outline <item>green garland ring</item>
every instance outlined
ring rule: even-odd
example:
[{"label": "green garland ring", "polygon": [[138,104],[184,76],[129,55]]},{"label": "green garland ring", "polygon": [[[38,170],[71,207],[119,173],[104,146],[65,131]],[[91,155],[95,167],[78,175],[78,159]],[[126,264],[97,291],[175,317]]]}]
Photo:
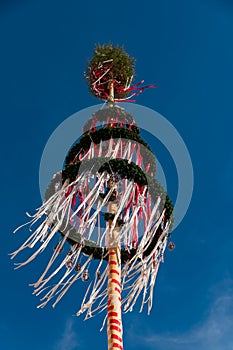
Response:
[{"label": "green garland ring", "polygon": [[121,138],[138,142],[144,146],[146,146],[141,149],[141,153],[144,160],[144,167],[146,167],[149,162],[151,164],[150,169],[150,173],[155,174],[156,168],[155,159],[151,149],[147,143],[134,132],[130,130],[124,128],[118,127],[114,128],[110,127],[104,127],[100,129],[90,133],[91,134],[84,134],[81,138],[70,150],[67,155],[65,162],[66,165],[70,164],[79,153],[87,151],[90,147],[92,142],[94,142],[94,144],[98,144],[102,141],[106,141],[112,138]]},{"label": "green garland ring", "polygon": [[[112,107],[110,107],[101,109],[95,112],[92,117],[86,122],[83,128],[83,133],[92,132],[92,125],[93,121],[103,123],[103,122],[107,123],[108,118],[113,118],[113,120],[118,120],[118,123],[123,122],[125,123],[126,129],[130,127],[132,131],[139,135],[140,131],[135,122],[134,118],[130,113],[126,112],[121,108],[116,106]],[[119,123],[118,126],[119,128]]]}]

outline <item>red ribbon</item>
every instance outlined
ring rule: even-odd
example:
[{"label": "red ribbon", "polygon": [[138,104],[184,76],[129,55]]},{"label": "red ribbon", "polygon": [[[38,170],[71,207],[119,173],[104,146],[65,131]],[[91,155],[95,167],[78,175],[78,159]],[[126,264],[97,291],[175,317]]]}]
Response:
[{"label": "red ribbon", "polygon": [[[108,100],[109,96],[108,85],[109,79],[110,79],[108,70],[110,71],[112,67],[112,64],[108,65],[102,65],[102,67],[93,67],[91,68],[90,77],[90,81],[93,91],[98,98]],[[125,88],[117,81],[113,79],[113,83],[115,90],[118,95],[122,95],[126,93],[132,92],[132,96],[137,96],[142,93],[145,89],[150,88],[154,88],[157,86],[154,84],[139,87],[142,83],[143,85],[144,80],[141,81],[127,88]],[[136,100],[133,100],[125,98],[119,99],[115,99],[115,102],[136,102]]]}]

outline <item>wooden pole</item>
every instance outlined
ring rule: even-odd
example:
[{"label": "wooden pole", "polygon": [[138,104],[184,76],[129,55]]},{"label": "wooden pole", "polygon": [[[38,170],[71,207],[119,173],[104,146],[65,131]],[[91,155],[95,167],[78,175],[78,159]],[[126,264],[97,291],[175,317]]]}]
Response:
[{"label": "wooden pole", "polygon": [[[123,350],[123,343],[122,336],[123,332],[122,325],[121,302],[121,253],[120,238],[119,233],[121,228],[116,224],[112,232],[112,235],[108,237],[108,322],[107,326],[108,340],[108,350]],[[109,202],[108,208],[108,212],[114,214],[117,212],[118,206],[115,202]],[[112,221],[108,221],[109,229],[111,229]]]},{"label": "wooden pole", "polygon": [[[108,350],[123,350],[123,342],[122,337],[123,331],[122,324],[121,301],[121,257],[120,232],[120,228],[118,224],[116,224],[112,231],[112,235],[108,234],[108,312],[107,323],[108,345]],[[114,85],[112,80],[109,84],[109,97],[108,101],[109,107],[114,107]],[[110,201],[108,205],[108,213],[116,214],[118,210],[118,205],[117,201]],[[112,226],[112,220],[108,221],[109,231]],[[115,186],[115,189],[117,189],[117,184],[111,183],[110,187]]]},{"label": "wooden pole", "polygon": [[108,103],[109,107],[113,107],[114,105],[114,86],[113,81],[110,81],[109,84],[109,92]]}]

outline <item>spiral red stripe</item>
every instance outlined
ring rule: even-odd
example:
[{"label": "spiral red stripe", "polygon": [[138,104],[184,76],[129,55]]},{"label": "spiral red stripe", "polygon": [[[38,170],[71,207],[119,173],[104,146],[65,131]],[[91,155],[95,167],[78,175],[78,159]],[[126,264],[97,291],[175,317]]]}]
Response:
[{"label": "spiral red stripe", "polygon": [[116,324],[121,325],[121,322],[115,319],[110,319],[109,323],[111,324],[115,323]]},{"label": "spiral red stripe", "polygon": [[120,345],[116,343],[113,343],[113,347],[115,347],[121,350],[123,350],[123,347]]},{"label": "spiral red stripe", "polygon": [[120,332],[121,332],[121,329],[119,327],[112,325],[111,327],[110,325],[110,330],[114,330]]},{"label": "spiral red stripe", "polygon": [[122,338],[121,338],[115,334],[112,334],[111,337],[113,339],[115,339],[122,343]]},{"label": "spiral red stripe", "polygon": [[118,270],[112,269],[111,268],[110,273],[114,273],[118,275],[119,275],[119,272],[117,271]]},{"label": "spiral red stripe", "polygon": [[118,317],[118,313],[116,312],[109,312],[108,315],[110,317]]},{"label": "spiral red stripe", "polygon": [[115,288],[115,292],[116,291],[120,294],[121,293],[120,288],[119,290],[116,286]]},{"label": "spiral red stripe", "polygon": [[108,264],[112,264],[117,265],[117,262],[113,260],[112,260],[108,262],[110,263]]},{"label": "spiral red stripe", "polygon": [[119,281],[115,279],[110,280],[114,283],[116,283],[120,288],[121,286],[121,285]]}]

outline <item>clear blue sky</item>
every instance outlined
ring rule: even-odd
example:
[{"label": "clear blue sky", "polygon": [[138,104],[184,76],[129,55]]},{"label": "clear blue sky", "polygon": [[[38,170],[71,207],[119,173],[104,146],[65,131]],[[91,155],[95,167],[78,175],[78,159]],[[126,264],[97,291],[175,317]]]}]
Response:
[{"label": "clear blue sky", "polygon": [[93,348],[106,349],[106,333],[99,333],[102,316],[86,322],[72,316],[79,307],[81,284],[77,284],[54,310],[50,306],[41,310],[36,309],[39,300],[31,294],[32,290],[26,285],[36,280],[45,262],[43,255],[34,263],[18,271],[13,271],[13,265],[7,254],[16,248],[27,235],[26,229],[13,236],[12,231],[25,220],[25,213],[39,206],[41,202],[38,181],[38,172],[41,155],[48,138],[55,128],[69,115],[99,102],[89,95],[83,76],[86,62],[91,56],[94,44],[111,41],[115,44],[124,44],[127,51],[137,59],[137,80],[145,79],[146,83],[158,83],[158,89],[144,92],[136,102],[154,109],[168,118],[181,134],[191,154],[195,175],[195,187],[192,202],[187,215],[173,236],[176,246],[175,252],[165,254],[165,263],[161,266],[155,290],[155,301],[151,316],[135,312],[124,315],[124,334],[125,350],[195,350],[231,350],[233,342],[233,269],[232,254],[233,246],[231,222],[233,193],[232,188],[233,162],[232,158],[233,134],[233,115],[232,92],[233,70],[233,3],[229,0],[191,0],[107,1],[13,0],[0,2],[0,24],[1,48],[0,61],[1,161],[1,234],[0,343],[3,350],[80,350]]}]

